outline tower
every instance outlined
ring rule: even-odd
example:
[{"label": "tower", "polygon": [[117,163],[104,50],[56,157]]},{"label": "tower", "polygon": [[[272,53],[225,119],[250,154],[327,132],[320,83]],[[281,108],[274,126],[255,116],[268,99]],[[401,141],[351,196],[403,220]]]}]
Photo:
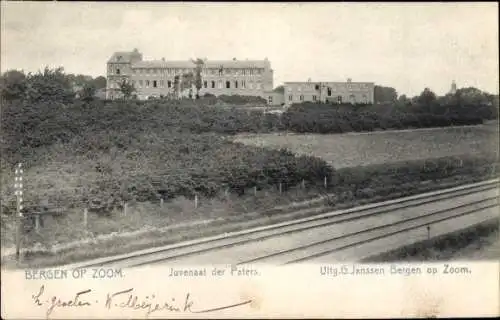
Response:
[{"label": "tower", "polygon": [[456,85],[455,80],[453,80],[451,86],[450,94],[451,92],[451,94],[455,94],[457,90],[457,86]]}]

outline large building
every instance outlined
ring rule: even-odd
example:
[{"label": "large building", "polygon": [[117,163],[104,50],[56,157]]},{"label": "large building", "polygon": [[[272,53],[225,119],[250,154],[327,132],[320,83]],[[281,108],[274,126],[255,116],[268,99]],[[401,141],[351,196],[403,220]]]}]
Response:
[{"label": "large building", "polygon": [[[135,93],[139,99],[146,99],[152,97],[168,96],[176,92],[185,95],[187,89],[181,90],[182,86],[174,77],[190,73],[195,73],[196,64],[192,61],[171,61],[163,59],[159,60],[143,60],[143,55],[135,48],[132,52],[115,52],[107,62],[107,99],[113,99],[123,96],[119,86],[124,80],[132,84],[136,89]],[[219,95],[235,95],[258,96],[265,98],[265,93],[273,90],[273,71],[267,58],[263,60],[234,60],[217,61],[205,60],[201,71],[202,83],[200,95],[208,94]],[[196,89],[191,86],[192,93]],[[178,86],[176,91],[174,86]]]},{"label": "large building", "polygon": [[[294,103],[308,102],[355,103],[374,103],[374,83],[368,82],[353,82],[349,79],[345,82],[285,82],[283,90],[273,90],[273,71],[267,58],[263,60],[230,60],[218,61],[204,60],[202,65],[200,97],[208,93],[216,96],[225,95],[259,96],[267,100],[269,105],[283,105],[288,106]],[[139,50],[135,49],[129,52],[115,52],[107,62],[107,78],[106,99],[114,99],[123,96],[119,85],[125,81],[133,85],[135,89],[134,93],[139,99],[175,95],[186,96],[190,94],[194,96],[196,90],[193,83],[187,87],[183,85],[184,74],[194,74],[197,66],[194,61],[145,60]]]},{"label": "large building", "polygon": [[374,101],[374,83],[370,82],[352,82],[350,78],[345,82],[313,82],[309,81],[305,82],[285,82],[284,87],[284,104],[288,106],[294,103],[311,102],[342,103],[351,103],[356,104],[360,103],[365,104],[372,104]]}]

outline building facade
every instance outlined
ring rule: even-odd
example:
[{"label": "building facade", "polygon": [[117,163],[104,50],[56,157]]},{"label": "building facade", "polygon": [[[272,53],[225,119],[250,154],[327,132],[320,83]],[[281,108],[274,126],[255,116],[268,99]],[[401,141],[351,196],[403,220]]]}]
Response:
[{"label": "building facade", "polygon": [[[193,61],[144,60],[142,54],[135,48],[132,52],[115,52],[107,63],[107,99],[113,99],[121,97],[120,84],[125,81],[133,85],[135,89],[135,93],[139,99],[146,99],[152,97],[168,96],[178,92],[182,95],[186,95],[189,90],[194,96],[195,90],[194,85],[186,89],[181,83],[183,74],[195,73],[196,65]],[[231,60],[217,61],[205,60],[201,70],[202,86],[199,93],[201,97],[205,94],[222,95],[240,95],[265,97],[265,92],[273,89],[273,71],[267,58],[263,60]],[[181,78],[176,80],[176,75]]]},{"label": "building facade", "polygon": [[371,82],[352,82],[350,78],[345,82],[314,82],[310,81],[304,82],[285,82],[284,87],[284,104],[288,106],[295,103],[310,102],[345,103],[360,104],[372,104],[374,101],[374,90],[375,84]]}]

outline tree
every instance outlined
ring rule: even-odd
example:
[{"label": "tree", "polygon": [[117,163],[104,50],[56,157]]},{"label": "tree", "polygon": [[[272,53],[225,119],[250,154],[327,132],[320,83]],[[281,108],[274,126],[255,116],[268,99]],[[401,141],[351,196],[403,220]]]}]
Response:
[{"label": "tree", "polygon": [[175,75],[174,78],[173,88],[174,94],[174,98],[179,98],[179,91],[180,77],[179,75]]},{"label": "tree", "polygon": [[277,87],[272,91],[279,93],[284,93],[285,90],[283,85],[281,85]]},{"label": "tree", "polygon": [[199,99],[199,93],[202,87],[202,75],[201,75],[203,67],[205,63],[203,59],[198,58],[194,60],[191,61],[196,65],[194,77],[194,83],[197,91],[196,92],[196,99]]},{"label": "tree", "polygon": [[0,92],[2,97],[7,100],[15,100],[24,98],[27,88],[26,75],[21,71],[11,70],[6,72],[1,76],[0,81]]},{"label": "tree", "polygon": [[396,101],[398,96],[397,92],[394,88],[381,86],[376,85],[374,88],[374,99],[375,103],[395,102]]},{"label": "tree", "polygon": [[99,76],[93,80],[94,87],[97,89],[101,89],[106,88],[106,84],[107,82],[106,78],[102,76]]},{"label": "tree", "polygon": [[399,96],[397,100],[397,106],[398,106],[402,107],[407,106],[411,104],[411,100],[404,94],[403,94]]},{"label": "tree", "polygon": [[425,88],[423,92],[417,97],[416,101],[419,105],[423,106],[430,107],[432,103],[433,103],[437,100],[437,96],[436,95],[433,91],[428,88]]},{"label": "tree", "polygon": [[84,84],[84,85],[81,91],[80,89],[79,96],[81,100],[88,102],[94,100],[97,89],[93,83]]},{"label": "tree", "polygon": [[194,74],[192,72],[188,72],[188,73],[183,74],[181,80],[181,91],[183,91],[187,89],[190,89],[189,95],[191,99],[192,97],[192,88],[195,78]]},{"label": "tree", "polygon": [[134,86],[125,79],[120,83],[120,91],[123,95],[125,99],[129,99],[136,90]]},{"label": "tree", "polygon": [[67,77],[64,73],[64,68],[60,67],[52,70],[47,67],[42,71],[35,74],[28,73],[27,78],[26,98],[28,102],[48,101],[65,103],[69,103],[73,101],[75,94],[72,85]]}]

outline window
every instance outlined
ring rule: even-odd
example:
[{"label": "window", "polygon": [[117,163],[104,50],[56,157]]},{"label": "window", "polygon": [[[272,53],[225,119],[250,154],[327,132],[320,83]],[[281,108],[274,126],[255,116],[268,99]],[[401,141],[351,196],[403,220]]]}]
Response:
[{"label": "window", "polygon": [[238,88],[238,81],[236,81],[238,80],[234,81],[234,87],[237,88]]},{"label": "window", "polygon": [[173,81],[169,80],[167,82],[167,87],[170,88],[172,87],[172,82]]},{"label": "window", "polygon": [[337,99],[337,101],[339,104],[342,103],[342,96],[338,96]]},{"label": "window", "polygon": [[355,103],[356,99],[355,101],[355,96],[354,95],[350,95],[350,101],[351,103]]},{"label": "window", "polygon": [[246,69],[243,69],[242,71],[242,75],[244,75],[245,77],[246,73]]},{"label": "window", "polygon": [[211,88],[215,88],[215,81],[211,81]]},{"label": "window", "polygon": [[312,98],[313,101],[317,101],[317,96],[315,95],[313,95]]},{"label": "window", "polygon": [[327,89],[327,95],[330,96],[332,95],[332,90],[329,86]]},{"label": "window", "polygon": [[148,81],[147,79],[145,82],[147,89],[149,87],[150,83],[149,79]]},{"label": "window", "polygon": [[315,85],[315,90],[319,90],[320,88],[320,86],[319,85]]},{"label": "window", "polygon": [[291,95],[289,95],[289,101],[292,101],[293,100],[293,96]]},{"label": "window", "polygon": [[226,88],[230,88],[230,81],[226,81]]},{"label": "window", "polygon": [[300,95],[300,101],[303,101],[304,100],[304,96],[302,95]]},{"label": "window", "polygon": [[250,69],[249,72],[250,75],[253,75],[253,69]]},{"label": "window", "polygon": [[120,75],[118,74],[120,74],[120,70],[118,67],[116,70],[116,74]]},{"label": "window", "polygon": [[209,82],[205,81],[202,83],[204,84],[204,88],[207,88],[208,87],[208,83]]},{"label": "window", "polygon": [[160,87],[162,87],[163,89],[164,85],[164,80],[160,80]]},{"label": "window", "polygon": [[366,95],[364,93],[362,97],[363,99],[363,101],[366,105],[368,103],[368,99]]},{"label": "window", "polygon": [[272,104],[273,99],[272,96],[269,96],[268,99],[269,104]]},{"label": "window", "polygon": [[242,88],[246,88],[246,81],[244,80],[242,80],[240,81],[241,85]]},{"label": "window", "polygon": [[157,82],[155,79],[153,82],[153,87],[156,88],[157,86]]},{"label": "window", "polygon": [[222,89],[223,87],[223,83],[220,79],[218,85],[219,89]]},{"label": "window", "polygon": [[143,85],[143,80],[139,80],[139,87],[141,88]]},{"label": "window", "polygon": [[297,89],[300,93],[302,90],[301,86],[298,86]]}]

